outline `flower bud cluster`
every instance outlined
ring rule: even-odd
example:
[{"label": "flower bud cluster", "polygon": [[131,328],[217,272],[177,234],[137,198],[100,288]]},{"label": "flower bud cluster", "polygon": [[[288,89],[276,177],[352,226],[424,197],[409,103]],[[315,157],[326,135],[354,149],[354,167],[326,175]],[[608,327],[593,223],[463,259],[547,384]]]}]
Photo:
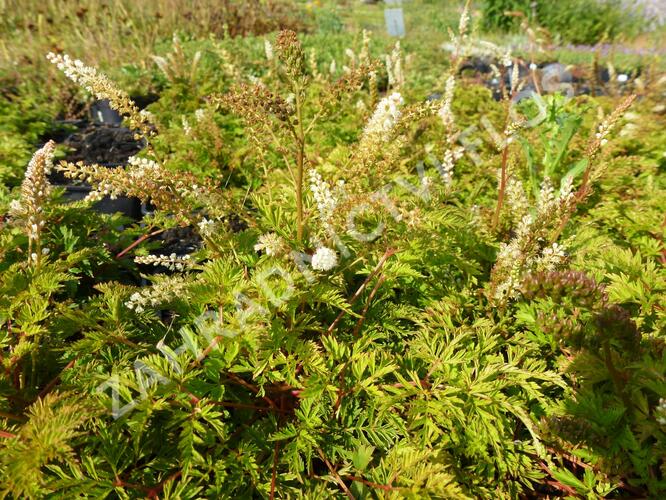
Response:
[{"label": "flower bud cluster", "polygon": [[352,49],[348,47],[344,52],[349,60],[349,65],[344,65],[342,69],[345,74],[349,74],[352,72],[352,68],[355,68],[358,64],[358,58],[355,53]]},{"label": "flower bud cluster", "polygon": [[[530,207],[522,181],[514,176],[512,176],[507,180],[506,189],[506,199],[507,211],[512,222],[516,223],[524,217],[528,212]],[[501,176],[501,171],[498,169],[498,177]]]},{"label": "flower bud cluster", "polygon": [[569,175],[563,178],[561,185],[559,196],[559,200],[560,206],[569,206],[574,200],[575,196],[573,182],[573,176]]},{"label": "flower bud cluster", "polygon": [[540,216],[546,216],[554,210],[556,209],[557,203],[553,186],[549,178],[545,178],[542,183],[537,204],[537,211]]},{"label": "flower bud cluster", "polygon": [[571,180],[565,178],[561,189],[557,195],[548,177],[542,184],[534,216],[529,214],[522,183],[517,180],[510,180],[507,186],[507,203],[513,210],[526,210],[516,228],[514,237],[507,243],[502,243],[492,273],[491,287],[493,299],[499,301],[517,297],[520,293],[525,276],[530,273],[555,271],[565,263],[567,255],[563,246],[555,242],[547,244],[552,229],[557,226],[574,202],[573,186]]},{"label": "flower bud cluster", "polygon": [[152,128],[148,120],[148,115],[140,113],[138,108],[126,93],[117,88],[113,82],[94,68],[86,66],[83,62],[66,55],[55,54],[51,52],[47,55],[47,59],[66,75],[72,81],[102,100],[108,100],[110,107],[128,118],[132,128],[137,130],[144,136],[150,136]]},{"label": "flower bud cluster", "polygon": [[655,410],[655,414],[657,422],[663,426],[666,426],[666,398],[660,398],[659,403]]},{"label": "flower bud cluster", "polygon": [[189,122],[185,116],[181,116],[181,120],[183,131],[186,136],[191,136],[192,134],[192,128]]},{"label": "flower bud cluster", "polygon": [[605,307],[608,302],[608,296],[604,285],[596,282],[593,278],[580,271],[569,270],[565,271],[536,272],[531,273],[525,278],[522,292],[524,297],[531,299],[549,297],[556,302],[566,298],[587,308],[594,308],[597,304]]},{"label": "flower bud cluster", "polygon": [[154,114],[146,109],[142,109],[139,113],[145,120],[154,124],[156,119]]},{"label": "flower bud cluster", "polygon": [[515,137],[520,129],[523,128],[524,124],[523,122],[511,122],[506,128],[504,132],[505,141],[505,145],[499,147],[501,150],[507,144],[511,144],[514,140]]},{"label": "flower bud cluster", "polygon": [[470,42],[470,38],[468,32],[470,18],[469,9],[470,3],[468,0],[465,4],[459,20],[458,33],[455,33],[451,30],[449,30],[449,36],[451,40],[450,45],[453,51],[455,60],[464,55]]},{"label": "flower bud cluster", "polygon": [[315,49],[311,48],[308,54],[308,64],[310,73],[313,79],[318,81],[322,80],[322,76],[319,70],[319,66],[317,58],[317,53]]},{"label": "flower bud cluster", "polygon": [[405,78],[403,72],[403,67],[400,43],[401,42],[397,41],[391,54],[385,56],[385,62],[388,78],[389,87],[393,89],[399,89],[405,84]]},{"label": "flower bud cluster", "polygon": [[549,178],[545,178],[542,184],[537,205],[537,213],[539,218],[547,220],[561,220],[570,209],[575,201],[575,195],[573,191],[573,179],[570,177],[565,177],[562,183],[560,190],[557,195]]},{"label": "flower bud cluster", "polygon": [[438,114],[448,131],[450,131],[453,127],[455,123],[455,118],[451,110],[455,87],[455,79],[454,75],[449,75],[446,82],[442,106],[439,110]]},{"label": "flower bud cluster", "polygon": [[331,223],[335,210],[339,203],[339,195],[344,195],[345,184],[343,180],[339,180],[336,186],[337,193],[334,193],[330,186],[314,168],[309,171],[310,189],[316,202],[320,220],[325,231],[329,234],[333,232]]},{"label": "flower bud cluster", "polygon": [[535,257],[531,257],[527,259],[527,264],[529,268],[540,272],[554,271],[566,261],[567,255],[562,246],[555,242],[551,245],[543,249],[540,254]]},{"label": "flower bud cluster", "polygon": [[469,10],[469,1],[464,6],[463,10],[461,14],[459,22],[458,31],[459,35],[464,36],[467,32],[468,27],[470,19]]},{"label": "flower bud cluster", "polygon": [[138,292],[133,293],[125,303],[126,307],[139,313],[143,312],[146,308],[155,307],[173,300],[174,298],[186,296],[187,290],[187,283],[183,282],[181,278],[176,277],[172,278],[165,278],[153,284],[153,286],[146,288]]},{"label": "flower bud cluster", "polygon": [[259,124],[263,124],[268,127],[273,126],[272,121],[266,121],[268,115],[273,115],[279,120],[283,122],[287,122],[293,111],[293,107],[284,99],[278,95],[270,91],[267,86],[262,83],[251,85],[241,84],[235,86],[228,92],[223,95],[216,96],[214,100],[246,120],[248,124],[254,126]]},{"label": "flower bud cluster", "polygon": [[84,165],[81,161],[75,164],[62,162],[58,168],[67,178],[80,180],[89,183],[93,189],[86,198],[91,201],[97,201],[107,196],[113,199],[119,196],[126,196],[139,198],[143,202],[149,201],[159,209],[168,211],[187,220],[194,206],[200,205],[202,199],[209,194],[209,190],[197,183],[195,177],[190,174],[167,171],[154,161],[144,158],[130,157],[126,168],[108,168],[97,165]]},{"label": "flower bud cluster", "polygon": [[262,251],[269,256],[278,256],[286,252],[287,248],[287,244],[280,236],[275,233],[267,233],[260,236],[257,244],[254,245],[254,250],[258,252]]},{"label": "flower bud cluster", "polygon": [[364,130],[364,138],[373,137],[378,137],[381,141],[386,142],[390,139],[391,132],[399,119],[401,115],[401,111],[400,107],[403,105],[404,101],[400,93],[396,92],[382,99],[378,104],[372,116],[368,122]]},{"label": "flower bud cluster", "polygon": [[468,0],[465,4],[459,20],[458,28],[458,32],[454,34],[453,30],[449,29],[449,34],[450,42],[443,44],[442,49],[452,52],[453,62],[452,73],[455,73],[462,58],[473,56],[489,56],[499,60],[502,65],[508,68],[512,65],[512,57],[509,49],[505,49],[493,43],[487,41],[479,40],[471,36],[469,32],[471,16],[470,15],[470,2]]},{"label": "flower bud cluster", "polygon": [[320,246],[315,252],[312,257],[311,264],[312,268],[316,270],[323,271],[328,271],[334,268],[338,265],[338,258],[337,253],[333,250],[329,248],[324,246]]},{"label": "flower bud cluster", "polygon": [[41,254],[40,247],[40,236],[45,223],[43,212],[43,206],[51,192],[51,187],[47,177],[53,166],[53,158],[55,151],[55,145],[54,141],[50,141],[34,154],[27,167],[20,191],[20,199],[12,201],[10,205],[10,214],[15,221],[23,225],[29,240],[29,255],[33,256],[32,260],[37,262]]},{"label": "flower bud cluster", "polygon": [[448,186],[452,184],[453,180],[453,173],[456,162],[462,157],[464,150],[461,148],[456,148],[452,149],[447,149],[444,155],[443,161],[441,164],[437,164],[439,174],[444,184]]},{"label": "flower bud cluster", "polygon": [[519,65],[517,64],[513,64],[510,79],[510,95],[515,96],[521,91],[525,84],[525,80],[521,80],[520,76]]},{"label": "flower bud cluster", "polygon": [[156,267],[161,266],[173,271],[184,271],[191,267],[193,263],[190,255],[185,255],[179,256],[174,253],[167,255],[153,255],[139,256],[135,257],[134,261],[139,264],[143,264],[152,265]]},{"label": "flower bud cluster", "polygon": [[510,49],[503,48],[491,42],[480,40],[478,43],[477,47],[471,48],[469,55],[488,55],[499,59],[499,61],[506,69],[513,65],[512,55]]},{"label": "flower bud cluster", "polygon": [[622,101],[618,107],[606,118],[598,126],[595,133],[588,146],[587,153],[588,157],[594,156],[601,148],[607,144],[609,135],[616,125],[624,113],[632,104],[636,97],[635,95],[630,95]]},{"label": "flower bud cluster", "polygon": [[212,236],[216,225],[215,221],[206,218],[202,218],[202,219],[198,224],[199,231],[202,236],[207,238]]},{"label": "flower bud cluster", "polygon": [[[498,301],[515,297],[519,291],[521,283],[523,263],[525,260],[524,250],[529,239],[532,226],[534,221],[532,215],[525,215],[521,220],[517,227],[515,236],[507,243],[501,243],[493,271],[495,286],[493,298]],[[501,275],[501,279],[496,278]]]},{"label": "flower bud cluster", "polygon": [[264,39],[264,48],[265,54],[267,61],[272,61],[274,58],[274,52],[272,43],[267,39]]}]

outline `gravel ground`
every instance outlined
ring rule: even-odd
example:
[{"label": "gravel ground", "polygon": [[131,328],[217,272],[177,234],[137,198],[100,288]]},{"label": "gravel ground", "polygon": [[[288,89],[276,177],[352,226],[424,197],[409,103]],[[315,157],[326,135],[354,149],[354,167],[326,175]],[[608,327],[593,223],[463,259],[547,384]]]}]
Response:
[{"label": "gravel ground", "polygon": [[651,27],[656,28],[662,26],[666,23],[666,0],[622,0],[622,3],[627,11],[635,13],[636,12],[641,12]]}]

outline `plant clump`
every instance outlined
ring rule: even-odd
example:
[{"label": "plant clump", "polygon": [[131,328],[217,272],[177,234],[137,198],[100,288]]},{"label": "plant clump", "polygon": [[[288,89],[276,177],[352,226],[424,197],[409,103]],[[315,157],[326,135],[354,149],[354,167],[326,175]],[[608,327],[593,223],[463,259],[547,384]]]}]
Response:
[{"label": "plant clump", "polygon": [[[597,98],[527,90],[535,74],[521,72],[518,57],[502,46],[480,40],[469,1],[449,34],[450,59],[429,69],[438,94],[425,94],[410,43],[383,43],[376,33],[338,34],[342,47],[291,31],[226,41],[171,38],[167,56],[155,50],[150,65],[164,93],[144,111],[119,85],[94,68],[64,55],[47,56],[69,79],[98,98],[107,98],[146,147],[115,169],[92,162],[61,160],[68,153],[49,140],[29,160],[23,181],[0,196],[0,356],[0,498],[192,498],[658,498],[666,493],[666,338],[663,201],[666,197],[663,154],[664,114],[654,111],[658,90]],[[500,99],[460,71],[465,57],[482,50],[495,54]],[[96,210],[97,203],[124,197],[139,198],[143,208],[140,220]],[[48,181],[51,170],[90,188],[84,198],[74,201]]]}]

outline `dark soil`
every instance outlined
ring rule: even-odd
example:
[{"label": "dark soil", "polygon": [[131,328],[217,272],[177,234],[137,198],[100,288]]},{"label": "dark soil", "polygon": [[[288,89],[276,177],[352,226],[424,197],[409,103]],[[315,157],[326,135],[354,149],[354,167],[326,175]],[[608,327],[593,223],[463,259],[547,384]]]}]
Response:
[{"label": "dark soil", "polygon": [[[606,68],[600,68],[595,78],[593,72],[587,71],[580,67],[568,66],[556,62],[540,63],[534,71],[540,92],[548,93],[554,90],[566,92],[572,91],[574,95],[587,94],[604,95],[609,92],[609,86],[622,93],[631,90],[631,84],[628,76],[624,81],[610,82],[610,77]],[[461,65],[460,72],[463,76],[487,87],[493,92],[493,97],[498,101],[501,97],[501,83],[499,78],[493,75],[491,65],[501,68],[500,62],[491,58],[473,57],[464,61]],[[528,77],[523,92],[533,91],[537,90],[531,77],[531,71],[528,64],[523,61],[518,61],[519,76],[521,80]],[[510,89],[512,68],[506,68],[504,72],[504,86]],[[630,73],[617,70],[616,75],[630,75]],[[440,95],[436,93],[432,96]]]},{"label": "dark soil", "polygon": [[[198,232],[191,226],[179,227],[169,229],[151,239],[152,244],[158,244],[150,253],[154,255],[169,255],[174,254],[181,256],[194,253],[202,247],[203,241]],[[237,215],[233,214],[225,217],[224,221],[232,231],[239,232],[248,228],[248,224]],[[150,274],[159,273],[171,274],[174,272],[162,266],[144,265],[138,265],[142,272]]]},{"label": "dark soil", "polygon": [[[57,142],[71,148],[71,152],[65,157],[65,161],[76,163],[81,160],[86,164],[96,164],[111,168],[125,165],[129,157],[138,153],[143,147],[143,143],[134,139],[133,131],[121,126],[86,122],[88,121],[77,120],[64,123],[70,127],[78,127],[78,130],[63,139],[62,135],[55,137],[49,137]],[[81,184],[65,178],[63,174],[54,169],[48,178],[52,184],[60,185]]]},{"label": "dark soil", "polygon": [[159,248],[154,253],[168,255],[174,253],[180,256],[190,254],[202,247],[202,240],[198,233],[191,226],[186,227],[178,227],[167,230],[156,237],[156,241],[160,243]]},{"label": "dark soil", "polygon": [[75,162],[82,161],[87,164],[125,164],[130,156],[137,154],[144,146],[143,142],[135,140],[134,134],[130,129],[114,124],[89,123],[86,127],[65,139],[64,144],[74,150],[66,157],[66,161]]},{"label": "dark soil", "polygon": [[235,233],[243,231],[248,229],[248,223],[239,216],[235,214],[232,214],[225,217],[225,221],[228,225],[231,231]]}]

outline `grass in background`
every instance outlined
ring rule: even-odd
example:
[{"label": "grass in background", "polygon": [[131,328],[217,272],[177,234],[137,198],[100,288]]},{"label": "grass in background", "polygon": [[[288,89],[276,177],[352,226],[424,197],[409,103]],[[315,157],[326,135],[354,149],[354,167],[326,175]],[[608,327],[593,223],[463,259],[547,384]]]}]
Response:
[{"label": "grass in background", "polygon": [[44,56],[48,51],[65,52],[101,68],[125,66],[129,63],[148,63],[150,56],[161,41],[171,38],[175,31],[194,38],[222,37],[265,33],[284,28],[301,30],[306,27],[305,12],[292,0],[154,0],[147,1],[117,0],[77,0],[65,3],[59,0],[0,0],[0,76],[23,75],[27,72],[48,71]]}]

